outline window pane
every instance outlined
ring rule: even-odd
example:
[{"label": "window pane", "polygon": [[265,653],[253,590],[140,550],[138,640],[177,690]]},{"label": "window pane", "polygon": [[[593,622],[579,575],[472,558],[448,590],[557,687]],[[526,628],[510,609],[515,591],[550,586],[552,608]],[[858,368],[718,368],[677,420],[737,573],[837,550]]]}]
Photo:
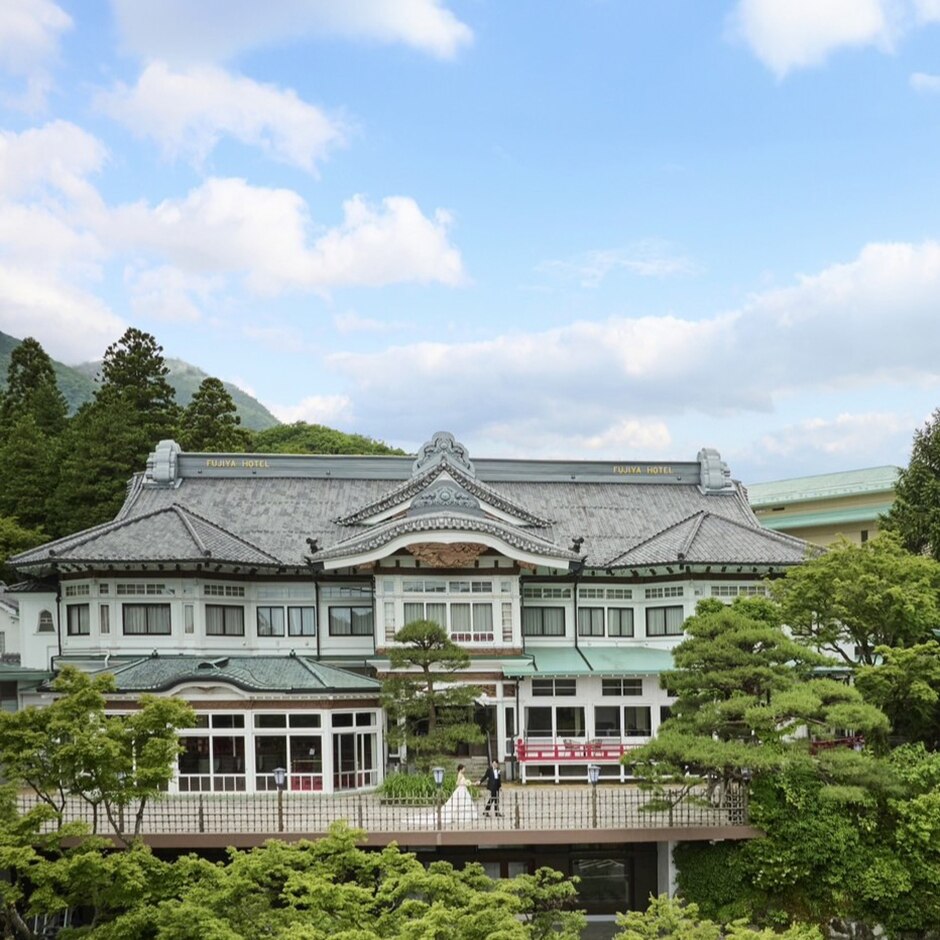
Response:
[{"label": "window pane", "polygon": [[634,629],[633,608],[609,608],[607,612],[608,624],[608,634],[612,637],[634,637]]},{"label": "window pane", "polygon": [[447,608],[446,604],[438,603],[428,603],[426,606],[426,619],[433,622],[446,629],[447,621]]},{"label": "window pane", "polygon": [[584,636],[604,636],[604,608],[597,608],[583,607],[578,610],[578,627],[579,635]]},{"label": "window pane", "polygon": [[547,707],[528,707],[525,709],[526,721],[526,737],[553,737],[552,720],[552,709]]},{"label": "window pane", "polygon": [[585,735],[584,707],[558,706],[556,712],[557,736],[562,737],[580,737]]},{"label": "window pane", "polygon": [[224,605],[206,605],[205,611],[206,617],[206,635],[215,635],[238,636],[244,635],[244,608],[240,606]]},{"label": "window pane", "polygon": [[424,619],[424,603],[405,602],[403,606],[403,611],[404,623],[408,624],[415,621]]},{"label": "window pane", "polygon": [[280,636],[284,636],[284,611],[282,607],[275,607],[266,606],[257,608],[257,635],[265,637]]},{"label": "window pane", "polygon": [[647,706],[625,706],[624,711],[624,736],[636,736],[649,737],[651,733],[651,709]]},{"label": "window pane", "polygon": [[599,737],[619,737],[621,734],[620,713],[620,708],[616,706],[596,706],[594,711],[595,715],[595,734]]},{"label": "window pane", "polygon": [[288,630],[290,636],[315,636],[316,632],[315,617],[315,611],[313,607],[288,607]]},{"label": "window pane", "polygon": [[170,614],[170,604],[123,604],[124,635],[169,635],[171,631]]}]

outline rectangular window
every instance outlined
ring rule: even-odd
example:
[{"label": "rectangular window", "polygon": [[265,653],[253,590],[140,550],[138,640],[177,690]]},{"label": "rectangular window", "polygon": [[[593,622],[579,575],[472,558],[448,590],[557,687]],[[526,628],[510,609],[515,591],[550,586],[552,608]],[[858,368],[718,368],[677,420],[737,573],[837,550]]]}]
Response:
[{"label": "rectangular window", "polygon": [[450,605],[451,625],[450,631],[451,639],[456,642],[492,642],[494,638],[493,627],[493,612],[491,603],[455,603]]},{"label": "rectangular window", "polygon": [[99,630],[101,634],[110,634],[110,607],[106,604],[101,604],[99,607]]},{"label": "rectangular window", "polygon": [[602,695],[607,696],[635,696],[642,695],[643,689],[643,680],[640,678],[611,678],[602,680]]},{"label": "rectangular window", "polygon": [[607,612],[608,630],[609,637],[634,637],[634,613],[632,608],[609,608]]},{"label": "rectangular window", "polygon": [[525,709],[526,731],[526,737],[550,738],[553,736],[553,709],[549,707],[528,707]]},{"label": "rectangular window", "polygon": [[651,733],[651,709],[647,706],[624,706],[624,736],[649,737]]},{"label": "rectangular window", "polygon": [[288,607],[288,635],[294,637],[316,635],[316,628],[315,609],[311,606],[298,607]]},{"label": "rectangular window", "polygon": [[681,635],[684,618],[684,610],[682,606],[671,606],[667,607],[651,607],[646,610],[646,630],[647,636],[668,636]]},{"label": "rectangular window", "polygon": [[116,586],[116,592],[118,596],[155,596],[167,594],[166,584],[156,583],[118,583]]},{"label": "rectangular window", "polygon": [[684,586],[675,586],[653,587],[645,589],[645,599],[656,599],[676,597],[684,597]]},{"label": "rectangular window", "polygon": [[385,637],[386,643],[393,642],[396,633],[395,604],[393,601],[384,601],[384,615]]},{"label": "rectangular window", "polygon": [[258,637],[283,637],[285,626],[283,607],[259,606],[256,611],[257,633]]},{"label": "rectangular window", "polygon": [[580,636],[591,636],[604,637],[604,608],[600,607],[583,607],[578,609],[578,632]]},{"label": "rectangular window", "polygon": [[586,734],[585,721],[585,709],[581,706],[559,706],[555,708],[556,716],[556,732],[558,737],[582,737]]},{"label": "rectangular window", "polygon": [[78,585],[67,585],[65,588],[65,597],[82,596],[89,596],[90,588],[88,584],[80,584]]},{"label": "rectangular window", "polygon": [[210,636],[244,636],[244,610],[243,606],[225,605],[211,605],[207,604],[205,609],[206,623],[206,634]]},{"label": "rectangular window", "polygon": [[194,634],[194,606],[191,604],[186,604],[183,609],[184,615],[184,632],[187,634]]},{"label": "rectangular window", "polygon": [[169,635],[171,631],[170,604],[165,604],[122,604],[124,635]]},{"label": "rectangular window", "polygon": [[551,679],[532,679],[532,696],[550,696],[554,695],[554,681]]},{"label": "rectangular window", "polygon": [[67,604],[67,635],[90,635],[90,617],[89,604]]},{"label": "rectangular window", "polygon": [[512,615],[512,605],[509,603],[502,603],[501,607],[502,631],[502,638],[504,643],[511,643],[513,638]]},{"label": "rectangular window", "polygon": [[526,636],[565,636],[565,612],[563,607],[525,607],[523,614],[523,628]]},{"label": "rectangular window", "polygon": [[594,720],[595,736],[600,737],[621,737],[621,709],[617,706],[595,706],[594,713]]},{"label": "rectangular window", "polygon": [[534,599],[566,599],[571,597],[571,587],[553,587],[534,585],[525,585],[523,588],[523,597]]},{"label": "rectangular window", "polygon": [[373,632],[373,619],[371,606],[354,607],[350,606],[338,607],[330,606],[329,611],[329,635],[334,636],[371,636]]},{"label": "rectangular window", "polygon": [[203,590],[204,596],[211,597],[245,597],[245,587],[241,585],[219,584],[205,584]]},{"label": "rectangular window", "polygon": [[575,696],[577,693],[577,680],[573,678],[562,678],[554,679],[548,678],[540,679],[532,679],[532,692],[533,696]]}]

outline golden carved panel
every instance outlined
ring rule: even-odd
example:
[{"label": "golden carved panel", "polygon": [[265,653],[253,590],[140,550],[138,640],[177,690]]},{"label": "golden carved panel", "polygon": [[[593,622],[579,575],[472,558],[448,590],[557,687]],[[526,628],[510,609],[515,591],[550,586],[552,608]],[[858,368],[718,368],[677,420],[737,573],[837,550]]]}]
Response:
[{"label": "golden carved panel", "polygon": [[421,563],[434,568],[453,568],[470,567],[483,554],[487,551],[487,547],[481,544],[468,542],[458,542],[456,543],[415,543],[407,546],[407,550]]}]

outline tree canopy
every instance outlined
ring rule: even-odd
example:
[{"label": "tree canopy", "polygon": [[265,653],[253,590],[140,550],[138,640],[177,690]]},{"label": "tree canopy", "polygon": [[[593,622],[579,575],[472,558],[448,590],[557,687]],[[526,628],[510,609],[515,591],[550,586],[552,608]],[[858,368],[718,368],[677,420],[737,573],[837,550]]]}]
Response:
[{"label": "tree canopy", "polygon": [[876,663],[876,647],[905,647],[930,639],[940,624],[940,562],[906,551],[892,535],[883,534],[861,546],[842,540],[824,554],[788,571],[785,577],[773,583],[773,592],[781,607],[782,617],[797,638],[818,649],[833,654],[849,665]]},{"label": "tree canopy", "polygon": [[240,427],[241,422],[234,401],[219,379],[210,377],[203,380],[190,402],[182,412],[179,428],[179,442],[184,451],[206,451],[244,452],[250,443],[250,434]]}]

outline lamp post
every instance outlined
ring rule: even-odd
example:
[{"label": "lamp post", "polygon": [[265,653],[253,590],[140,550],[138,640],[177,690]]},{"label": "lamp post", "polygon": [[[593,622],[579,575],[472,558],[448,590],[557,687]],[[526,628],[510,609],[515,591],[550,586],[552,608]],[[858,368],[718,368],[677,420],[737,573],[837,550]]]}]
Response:
[{"label": "lamp post", "polygon": [[590,763],[587,768],[587,772],[588,780],[591,785],[592,803],[592,828],[597,828],[597,785],[600,773],[600,766],[595,763]]},{"label": "lamp post", "polygon": [[273,772],[275,784],[277,791],[277,804],[278,832],[284,832],[283,813],[283,793],[286,785],[287,777],[287,769],[283,767],[276,767]]},{"label": "lamp post", "polygon": [[432,768],[433,778],[437,788],[436,801],[436,809],[437,827],[439,831],[442,827],[442,789],[445,772],[444,768],[440,766],[436,766]]}]

